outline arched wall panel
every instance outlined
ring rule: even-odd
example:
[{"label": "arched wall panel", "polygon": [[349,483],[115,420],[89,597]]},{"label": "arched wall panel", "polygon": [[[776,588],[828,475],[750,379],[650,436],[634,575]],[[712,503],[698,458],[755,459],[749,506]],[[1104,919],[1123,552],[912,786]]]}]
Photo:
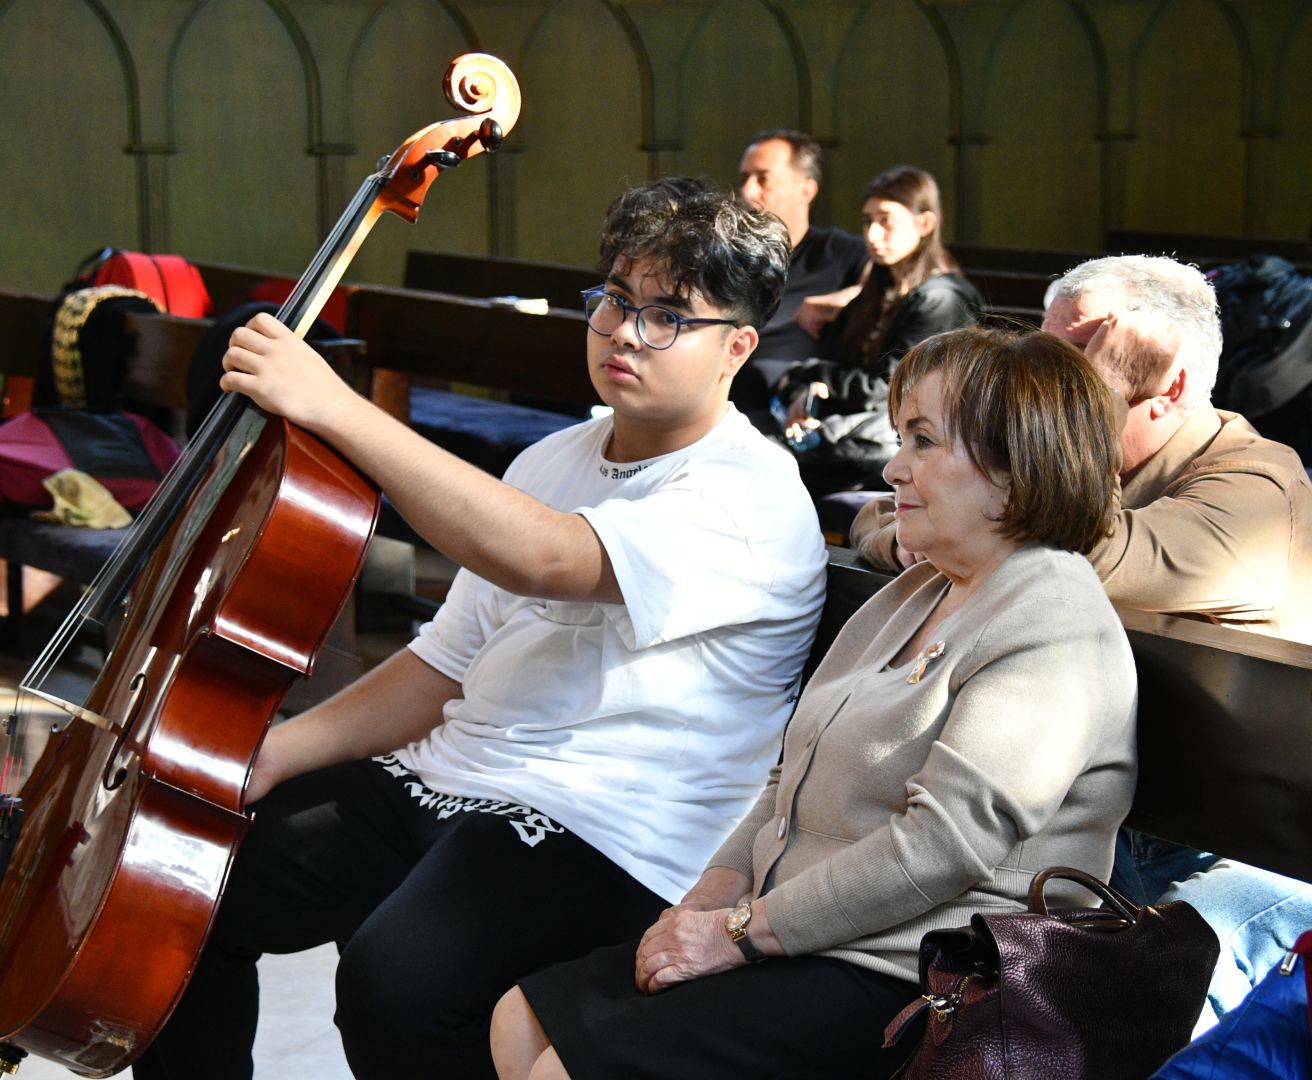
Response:
[{"label": "arched wall panel", "polygon": [[988,137],[981,156],[981,241],[994,244],[1081,249],[1096,248],[1100,239],[1100,153],[1095,135],[1098,125],[1096,69],[1089,39],[1063,0],[1030,0],[1015,13],[993,53],[984,107]]},{"label": "arched wall panel", "polygon": [[1290,36],[1281,64],[1281,77],[1278,84],[1278,127],[1272,139],[1267,192],[1271,207],[1269,229],[1273,235],[1312,236],[1312,123],[1311,94],[1309,88],[1309,75],[1312,71],[1312,4]]},{"label": "arched wall panel", "polygon": [[307,83],[302,61],[282,22],[260,0],[210,0],[184,28],[173,57],[171,77],[171,131],[178,153],[168,166],[168,216],[171,247],[193,260],[226,262],[298,274],[319,246],[316,165],[307,152]]},{"label": "arched wall panel", "polygon": [[1162,231],[1239,234],[1244,228],[1244,144],[1242,139],[1241,68],[1233,33],[1211,0],[1176,0],[1168,5],[1147,31],[1136,62],[1137,138],[1129,148],[1126,181],[1126,228]]},{"label": "arched wall panel", "polygon": [[525,112],[500,159],[478,159],[442,180],[416,229],[388,220],[359,255],[351,277],[395,283],[408,247],[505,254],[578,263],[593,260],[598,219],[617,190],[657,169],[734,181],[744,141],[759,127],[811,125],[830,147],[817,220],[855,228],[860,192],[874,171],[905,160],[932,170],[943,188],[947,235],[1016,246],[1089,246],[1101,227],[1306,237],[1312,222],[1306,179],[1312,171],[1312,9],[1307,4],[1188,0],[464,0],[0,0],[0,196],[10,219],[0,234],[0,287],[54,290],[79,257],[102,243],[176,250],[191,257],[298,272],[375,161],[418,127],[449,113],[438,84],[451,56],[476,44],[507,59],[522,83]]},{"label": "arched wall panel", "polygon": [[[352,61],[350,76],[352,119],[349,136],[357,153],[346,159],[347,185],[352,191],[374,170],[380,157],[391,153],[406,137],[431,123],[462,115],[446,101],[441,84],[449,62],[472,46],[444,8],[433,0],[393,0],[371,21]],[[347,276],[354,280],[401,284],[406,250],[413,249],[482,253],[487,251],[490,179],[488,159],[481,154],[443,177],[431,187],[417,223],[412,226],[389,215],[376,226],[373,234],[358,254]]]},{"label": "arched wall panel", "polygon": [[132,139],[130,103],[125,70],[106,26],[83,0],[17,0],[0,11],[0,180],[4,225],[0,230],[0,278],[7,287],[41,293],[53,292],[70,277],[82,257],[101,245],[135,247],[138,215],[134,158],[124,151]]},{"label": "arched wall panel", "polygon": [[799,112],[798,72],[787,37],[770,11],[756,0],[726,0],[713,6],[698,26],[683,56],[677,83],[685,147],[672,156],[678,173],[705,175],[728,185],[735,185],[744,146],[752,134],[760,129],[797,126],[804,121]]},{"label": "arched wall panel", "polygon": [[647,178],[648,160],[642,148],[642,84],[639,58],[616,15],[600,0],[562,0],[552,5],[529,39],[519,74],[525,101],[511,164],[514,214],[513,249],[507,253],[520,257],[592,265],[597,257],[599,223],[610,202],[624,189]]}]

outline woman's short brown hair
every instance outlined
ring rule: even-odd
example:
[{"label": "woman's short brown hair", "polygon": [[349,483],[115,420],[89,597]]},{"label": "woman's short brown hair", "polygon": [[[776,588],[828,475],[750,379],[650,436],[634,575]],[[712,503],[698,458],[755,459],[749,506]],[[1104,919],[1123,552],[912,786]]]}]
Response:
[{"label": "woman's short brown hair", "polygon": [[1001,471],[1010,475],[1010,493],[1000,521],[1005,536],[1086,554],[1112,530],[1119,444],[1112,393],[1080,352],[1060,338],[1038,331],[1020,333],[996,329],[968,328],[932,336],[911,349],[898,364],[891,379],[888,406],[895,424],[903,402],[920,380],[934,372],[941,374],[948,432],[962,443],[973,463],[987,475]]}]

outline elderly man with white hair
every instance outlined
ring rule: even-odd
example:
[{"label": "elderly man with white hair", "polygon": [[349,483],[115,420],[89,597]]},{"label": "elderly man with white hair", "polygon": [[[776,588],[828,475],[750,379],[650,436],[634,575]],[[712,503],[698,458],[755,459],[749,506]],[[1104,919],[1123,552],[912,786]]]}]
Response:
[{"label": "elderly man with white hair", "polygon": [[[1078,348],[1126,404],[1121,443],[1121,510],[1112,533],[1088,555],[1112,600],[1131,608],[1190,616],[1264,634],[1312,643],[1312,486],[1297,454],[1287,446],[1261,437],[1241,415],[1216,409],[1210,399],[1223,343],[1214,290],[1198,270],[1165,257],[1121,256],[1092,260],[1075,267],[1050,287],[1043,328]],[[1119,837],[1113,884],[1139,902],[1187,898],[1218,932],[1223,947],[1198,1031],[1235,1006],[1312,922],[1312,886],[1123,828]],[[864,507],[852,525],[851,544],[872,564],[895,573],[919,558],[897,546],[888,506],[878,500]]]},{"label": "elderly man with white hair", "polygon": [[[1089,261],[1074,268],[1052,286],[1043,328],[1079,348],[1127,404],[1122,436],[1121,509],[1114,532],[1089,555],[1112,600],[1136,609],[1184,615],[1274,636],[1312,643],[1312,487],[1296,452],[1259,435],[1242,416],[1213,408],[1210,397],[1222,344],[1215,294],[1199,270],[1164,257],[1118,256]],[[851,544],[876,567],[896,572],[918,557],[897,547],[889,506],[879,500],[864,507],[852,525]]]}]

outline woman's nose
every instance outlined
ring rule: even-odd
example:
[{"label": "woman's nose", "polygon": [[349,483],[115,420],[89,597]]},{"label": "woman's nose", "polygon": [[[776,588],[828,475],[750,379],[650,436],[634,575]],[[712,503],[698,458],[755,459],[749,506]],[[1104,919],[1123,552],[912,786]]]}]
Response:
[{"label": "woman's nose", "polygon": [[909,476],[904,457],[906,451],[904,447],[899,447],[894,456],[887,462],[882,471],[882,476],[886,484],[892,487],[896,487],[909,481]]}]

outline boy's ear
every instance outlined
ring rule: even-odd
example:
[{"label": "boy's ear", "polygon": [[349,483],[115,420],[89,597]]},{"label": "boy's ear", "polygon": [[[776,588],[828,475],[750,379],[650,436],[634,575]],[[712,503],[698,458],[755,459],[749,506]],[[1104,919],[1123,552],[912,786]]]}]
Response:
[{"label": "boy's ear", "polygon": [[759,333],[755,327],[749,325],[733,328],[727,343],[728,347],[725,358],[724,375],[729,378],[735,376],[755,350],[759,341]]}]

